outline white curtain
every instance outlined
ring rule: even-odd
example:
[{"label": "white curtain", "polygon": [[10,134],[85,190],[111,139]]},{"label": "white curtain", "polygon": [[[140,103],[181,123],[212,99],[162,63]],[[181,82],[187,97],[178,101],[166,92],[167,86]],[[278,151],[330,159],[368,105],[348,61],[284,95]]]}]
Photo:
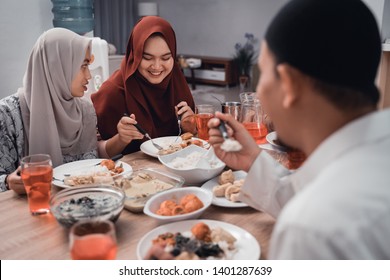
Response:
[{"label": "white curtain", "polygon": [[94,10],[95,24],[94,35],[101,38],[114,45],[117,50],[117,54],[124,54],[126,50],[126,45],[132,29],[135,23],[136,15],[136,11],[135,6],[137,1],[133,0],[94,0]]}]

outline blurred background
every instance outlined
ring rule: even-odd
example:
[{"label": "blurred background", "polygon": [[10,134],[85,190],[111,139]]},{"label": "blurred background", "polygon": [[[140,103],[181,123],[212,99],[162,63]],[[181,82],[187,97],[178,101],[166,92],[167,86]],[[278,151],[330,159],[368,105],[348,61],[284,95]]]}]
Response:
[{"label": "blurred background", "polygon": [[[257,47],[270,20],[278,10],[287,0],[153,0],[144,1],[138,0],[90,0],[93,4],[93,30],[86,32],[85,36],[97,36],[109,42],[109,51],[115,68],[125,49],[128,37],[133,26],[142,15],[155,13],[169,21],[172,25],[176,33],[178,45],[178,54],[187,54],[203,56],[234,57],[236,42],[245,43],[245,33],[252,33],[258,40]],[[53,2],[49,0],[36,0],[32,1],[18,0],[1,0],[0,19],[0,34],[1,38],[0,47],[0,98],[13,94],[21,86],[27,60],[34,43],[42,32],[53,27]],[[383,38],[390,38],[390,0],[364,0],[373,11],[381,28]],[[56,3],[71,2],[76,5],[82,0],[60,0]],[[115,61],[115,56],[119,56],[118,61]],[[109,69],[111,73],[115,69]]]}]

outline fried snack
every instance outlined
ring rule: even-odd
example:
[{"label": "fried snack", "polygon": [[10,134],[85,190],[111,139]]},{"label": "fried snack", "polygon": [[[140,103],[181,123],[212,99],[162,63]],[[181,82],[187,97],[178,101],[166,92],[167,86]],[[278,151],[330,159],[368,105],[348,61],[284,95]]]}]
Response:
[{"label": "fried snack", "polygon": [[109,170],[114,170],[115,168],[115,162],[113,160],[109,159],[107,159],[103,160],[100,164],[102,166],[108,167],[106,168]]},{"label": "fried snack", "polygon": [[156,212],[156,214],[163,216],[172,216],[172,210],[168,208],[164,208],[160,207]]},{"label": "fried snack", "polygon": [[187,204],[187,203],[195,198],[197,198],[196,195],[192,194],[188,194],[184,196],[183,196],[180,201],[180,204],[184,205]]},{"label": "fried snack", "polygon": [[195,196],[192,200],[188,201],[186,204],[182,204],[182,205],[184,208],[185,213],[190,213],[202,208],[205,205],[202,202],[199,198]]},{"label": "fried snack", "polygon": [[156,212],[156,214],[164,216],[171,216],[184,214],[193,212],[203,207],[204,205],[203,203],[196,195],[192,194],[188,194],[182,198],[179,204],[178,204],[173,200],[166,200],[161,203],[159,208]]},{"label": "fried snack", "polygon": [[231,169],[229,169],[221,174],[218,179],[218,183],[221,185],[225,184],[226,183],[233,183],[235,179],[234,175]]},{"label": "fried snack", "polygon": [[174,245],[175,243],[175,236],[173,233],[167,232],[168,233],[161,234],[156,238],[153,240],[152,241],[153,244],[158,244],[164,247],[168,245]]},{"label": "fried snack", "polygon": [[194,135],[192,133],[188,132],[185,133],[181,135],[182,140],[186,140],[191,139]]},{"label": "fried snack", "polygon": [[231,186],[230,186],[226,189],[225,194],[226,199],[231,200],[232,200],[231,197],[234,194],[238,194],[240,191],[240,187],[233,185]]},{"label": "fried snack", "polygon": [[196,239],[201,240],[206,242],[210,242],[211,240],[211,231],[209,227],[205,223],[201,222],[196,224],[191,228],[192,235],[193,234]]},{"label": "fried snack", "polygon": [[227,188],[228,187],[232,185],[231,183],[227,183],[222,185],[217,185],[213,187],[212,191],[215,196],[217,197],[221,197],[225,196],[225,192]]},{"label": "fried snack", "polygon": [[185,214],[186,212],[184,208],[182,207],[184,206],[178,205],[172,209],[171,212],[172,215],[176,215]]}]

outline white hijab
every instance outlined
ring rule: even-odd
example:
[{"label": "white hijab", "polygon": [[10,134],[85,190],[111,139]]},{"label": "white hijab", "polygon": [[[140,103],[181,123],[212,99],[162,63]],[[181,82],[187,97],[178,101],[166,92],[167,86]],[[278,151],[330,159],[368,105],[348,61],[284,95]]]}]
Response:
[{"label": "white hijab", "polygon": [[18,89],[26,141],[25,146],[25,155],[41,153],[46,153],[51,155],[53,166],[57,166],[63,164],[63,155],[78,155],[93,150],[96,146],[96,115],[92,104],[82,98],[74,98],[71,94],[71,85],[72,81],[81,68],[88,47],[91,47],[91,38],[83,37],[69,30],[62,28],[54,28],[40,35],[31,53],[23,81],[23,87]]}]

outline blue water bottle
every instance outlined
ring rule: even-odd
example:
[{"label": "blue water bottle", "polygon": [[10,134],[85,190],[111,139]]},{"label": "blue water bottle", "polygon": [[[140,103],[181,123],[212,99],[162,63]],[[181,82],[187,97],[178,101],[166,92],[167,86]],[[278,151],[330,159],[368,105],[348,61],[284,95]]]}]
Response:
[{"label": "blue water bottle", "polygon": [[81,35],[93,30],[94,26],[93,0],[51,0],[53,4],[52,11],[54,15],[53,22],[53,27],[61,27],[69,29]]}]

